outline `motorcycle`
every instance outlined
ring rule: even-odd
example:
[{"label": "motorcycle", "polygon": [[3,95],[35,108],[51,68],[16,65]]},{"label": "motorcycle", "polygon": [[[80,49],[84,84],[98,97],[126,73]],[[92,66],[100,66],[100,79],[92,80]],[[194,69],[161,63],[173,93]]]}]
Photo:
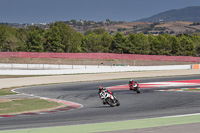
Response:
[{"label": "motorcycle", "polygon": [[138,83],[136,82],[135,82],[131,85],[129,85],[131,89],[132,90],[138,92],[136,93],[140,93],[140,88]]},{"label": "motorcycle", "polygon": [[112,107],[119,106],[120,104],[120,103],[117,98],[113,95],[108,93],[109,92],[103,91],[99,93],[100,97],[103,101],[104,103],[110,105]]}]

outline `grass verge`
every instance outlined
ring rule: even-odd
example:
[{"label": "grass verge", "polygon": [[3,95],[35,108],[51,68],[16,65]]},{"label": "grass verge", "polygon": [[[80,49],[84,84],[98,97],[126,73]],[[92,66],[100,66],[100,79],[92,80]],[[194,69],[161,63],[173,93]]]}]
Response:
[{"label": "grass verge", "polygon": [[11,90],[16,88],[12,87],[10,88],[6,88],[0,89],[0,96],[9,95],[18,94],[11,91]]},{"label": "grass verge", "polygon": [[17,113],[33,111],[37,111],[53,109],[57,108],[61,106],[65,106],[63,104],[51,101],[49,101],[37,98],[29,99],[25,98],[27,99],[16,99],[9,101],[5,102],[1,102],[0,105],[0,114],[13,114]]},{"label": "grass verge", "polygon": [[[180,116],[170,117],[166,118],[168,117],[162,118],[163,117],[157,118],[141,119],[135,120],[121,121],[102,123],[87,124],[79,125],[66,126],[52,127],[40,128],[24,129],[14,130],[0,131],[0,133],[93,133],[108,132],[117,131],[122,133],[123,132],[137,132],[137,130],[138,129],[144,128],[163,127],[163,130],[166,131],[166,132],[169,130],[164,130],[168,128],[165,126],[179,125],[184,124],[199,123],[200,121],[200,115],[198,114],[196,115]],[[155,130],[151,129],[146,129],[146,131],[156,131],[156,128]],[[182,126],[186,126],[188,125],[184,125]],[[135,129],[136,129],[136,130],[132,130]]]},{"label": "grass verge", "polygon": [[[41,77],[41,76],[41,75],[4,75],[0,75],[0,79],[3,78],[20,78],[33,77]],[[42,76],[45,76],[47,75],[42,75]]]},{"label": "grass verge", "polygon": [[200,88],[196,88],[198,89],[185,89],[182,91],[186,91],[197,92],[197,91],[200,92]]}]

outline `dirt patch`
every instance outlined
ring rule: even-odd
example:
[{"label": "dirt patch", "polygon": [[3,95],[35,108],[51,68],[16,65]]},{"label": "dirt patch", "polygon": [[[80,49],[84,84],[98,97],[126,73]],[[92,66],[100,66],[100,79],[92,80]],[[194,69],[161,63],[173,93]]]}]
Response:
[{"label": "dirt patch", "polygon": [[178,23],[188,25],[193,24],[193,22],[183,21],[179,21],[175,22]]},{"label": "dirt patch", "polygon": [[0,99],[0,103],[5,102],[9,102],[17,99]]},{"label": "dirt patch", "polygon": [[164,23],[164,24],[157,25],[154,27],[171,27],[172,25],[168,23]]}]

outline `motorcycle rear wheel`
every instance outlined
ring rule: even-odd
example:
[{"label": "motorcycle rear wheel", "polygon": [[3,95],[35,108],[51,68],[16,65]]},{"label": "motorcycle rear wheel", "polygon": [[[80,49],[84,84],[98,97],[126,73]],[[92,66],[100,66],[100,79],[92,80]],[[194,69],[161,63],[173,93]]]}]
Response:
[{"label": "motorcycle rear wheel", "polygon": [[139,95],[140,91],[139,87],[138,86],[136,89],[135,87],[135,90]]},{"label": "motorcycle rear wheel", "polygon": [[138,90],[135,91],[139,94],[141,92]]},{"label": "motorcycle rear wheel", "polygon": [[116,106],[120,106],[120,102],[116,99]]},{"label": "motorcycle rear wheel", "polygon": [[106,101],[111,107],[115,107],[116,105],[111,98],[107,98]]}]

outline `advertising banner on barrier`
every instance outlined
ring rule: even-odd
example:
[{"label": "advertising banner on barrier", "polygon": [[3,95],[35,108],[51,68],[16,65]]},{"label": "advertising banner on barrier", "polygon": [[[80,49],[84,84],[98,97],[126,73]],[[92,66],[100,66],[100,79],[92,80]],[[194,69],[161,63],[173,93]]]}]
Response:
[{"label": "advertising banner on barrier", "polygon": [[193,64],[193,69],[199,69],[199,64]]}]

